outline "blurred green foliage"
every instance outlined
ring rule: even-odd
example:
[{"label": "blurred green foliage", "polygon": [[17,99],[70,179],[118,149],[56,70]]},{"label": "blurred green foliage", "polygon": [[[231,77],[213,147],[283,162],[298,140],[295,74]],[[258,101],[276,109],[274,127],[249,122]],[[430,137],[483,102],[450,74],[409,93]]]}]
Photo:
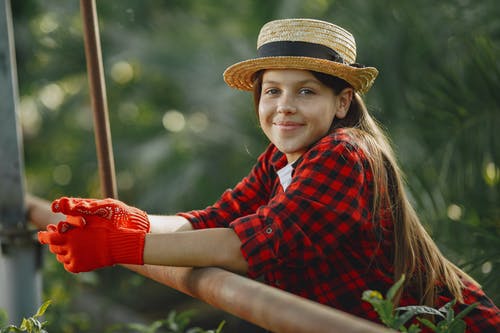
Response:
[{"label": "blurred green foliage", "polygon": [[[380,74],[373,89],[365,97],[370,110],[388,129],[407,177],[408,191],[423,221],[444,253],[478,280],[498,305],[500,301],[500,139],[497,133],[500,126],[500,34],[499,7],[496,0],[338,1],[314,0],[304,1],[230,0],[139,1],[97,1],[112,134],[120,199],[154,213],[169,213],[203,207],[212,203],[224,189],[232,186],[246,174],[267,142],[257,126],[250,94],[226,88],[221,73],[230,64],[254,56],[257,33],[262,24],[271,19],[291,17],[309,17],[328,20],[347,28],[355,35],[358,46],[358,62],[378,67]],[[100,196],[79,5],[77,1],[24,0],[12,1],[14,20],[24,139],[26,174],[29,191],[50,200],[62,195],[81,196]],[[105,294],[142,311],[149,311],[161,301],[152,299],[165,289],[121,270],[104,270],[97,275]],[[151,289],[151,306],[138,306],[133,293],[146,293]]]}]

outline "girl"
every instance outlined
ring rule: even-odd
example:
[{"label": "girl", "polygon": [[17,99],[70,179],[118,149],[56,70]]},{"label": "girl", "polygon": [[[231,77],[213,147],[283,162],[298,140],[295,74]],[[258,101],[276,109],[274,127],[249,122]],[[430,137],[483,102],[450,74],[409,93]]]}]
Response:
[{"label": "girl", "polygon": [[225,82],[231,87],[253,91],[256,109],[262,130],[271,142],[248,175],[232,189],[225,192],[215,204],[202,210],[180,213],[175,216],[148,216],[145,212],[115,200],[61,198],[53,202],[52,210],[66,215],[65,221],[50,225],[39,236],[40,243],[47,244],[68,271],[81,272],[115,264],[147,264],[177,266],[218,266],[256,278],[263,277],[267,284],[374,321],[379,320],[370,305],[361,300],[362,291],[369,289],[385,291],[404,274],[409,278],[398,298],[400,305],[422,304],[439,307],[454,298],[458,300],[457,311],[474,302],[481,302],[465,319],[470,332],[497,331],[500,324],[500,312],[481,290],[476,282],[444,258],[419,221],[405,194],[402,177],[392,150],[385,136],[368,112],[360,95],[369,90],[378,73],[377,69],[355,64],[356,50],[354,37],[347,31],[331,23],[307,19],[289,19],[269,22],[261,30],[258,40],[258,57],[232,65],[224,73]]}]

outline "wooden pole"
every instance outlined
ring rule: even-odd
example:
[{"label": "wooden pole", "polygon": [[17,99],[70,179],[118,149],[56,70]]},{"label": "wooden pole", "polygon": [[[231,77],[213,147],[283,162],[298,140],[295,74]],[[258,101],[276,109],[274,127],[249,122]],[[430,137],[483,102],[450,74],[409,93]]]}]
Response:
[{"label": "wooden pole", "polygon": [[372,322],[315,302],[221,269],[213,267],[207,268],[188,268],[146,265],[142,266],[126,265],[124,266],[151,279],[180,291],[273,332],[313,333],[390,333],[394,331]]},{"label": "wooden pole", "polygon": [[80,4],[83,23],[84,37],[86,58],[91,100],[94,118],[95,136],[102,195],[105,197],[118,198],[113,153],[111,139],[104,74],[101,48],[97,15],[95,0],[81,0]]}]

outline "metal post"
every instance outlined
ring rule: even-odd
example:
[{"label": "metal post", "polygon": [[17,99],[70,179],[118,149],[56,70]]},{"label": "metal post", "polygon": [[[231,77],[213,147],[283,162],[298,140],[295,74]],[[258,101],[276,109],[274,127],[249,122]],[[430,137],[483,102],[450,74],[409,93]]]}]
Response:
[{"label": "metal post", "polygon": [[33,240],[33,234],[28,230],[25,216],[24,193],[24,168],[22,156],[22,145],[21,132],[18,120],[18,93],[12,19],[10,0],[3,0],[0,5],[0,152],[0,242],[1,246],[0,261],[0,307],[7,311],[10,320],[13,324],[17,324],[25,317],[33,315],[40,304],[41,284],[41,277],[38,271],[39,265],[39,248]]}]

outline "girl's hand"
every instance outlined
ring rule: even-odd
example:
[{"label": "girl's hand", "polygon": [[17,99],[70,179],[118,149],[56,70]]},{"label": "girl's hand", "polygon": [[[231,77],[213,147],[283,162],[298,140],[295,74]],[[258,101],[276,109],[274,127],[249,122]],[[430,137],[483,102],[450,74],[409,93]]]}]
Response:
[{"label": "girl's hand", "polygon": [[137,208],[129,206],[122,202],[114,199],[88,199],[63,197],[53,201],[51,207],[53,212],[59,212],[69,216],[80,216],[84,218],[87,223],[91,223],[95,218],[107,220],[111,222],[117,227],[122,228],[126,228],[134,230],[141,230],[146,232],[150,232],[150,222],[147,213]]},{"label": "girl's hand", "polygon": [[97,216],[92,216],[92,222],[85,221],[81,216],[68,216],[66,221],[60,222],[56,225],[52,224],[47,227],[47,231],[38,232],[39,243],[49,245],[49,250],[56,255],[57,260],[62,263],[67,271],[75,273],[84,272],[116,264],[144,264],[143,255],[146,231],[142,230],[123,228],[110,221]]}]

